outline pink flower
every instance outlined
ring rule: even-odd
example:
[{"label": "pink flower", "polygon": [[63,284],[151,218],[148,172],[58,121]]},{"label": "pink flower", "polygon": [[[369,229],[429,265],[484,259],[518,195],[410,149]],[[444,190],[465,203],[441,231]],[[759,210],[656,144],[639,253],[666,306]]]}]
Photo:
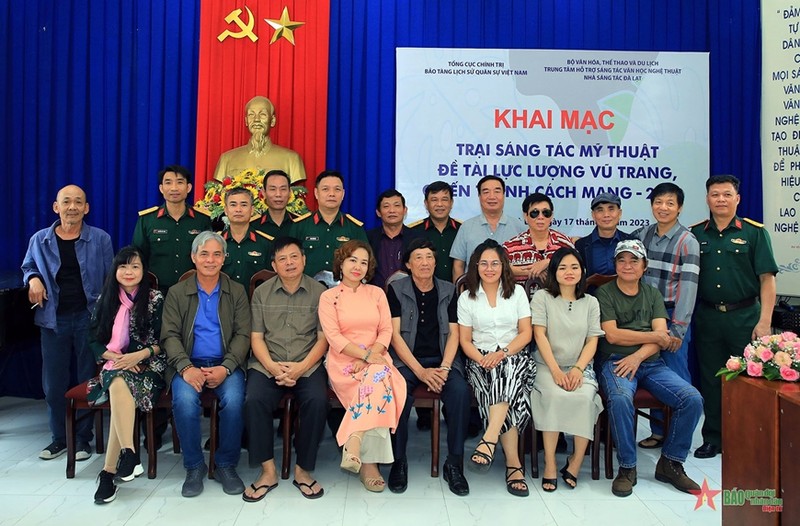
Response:
[{"label": "pink flower", "polygon": [[753,357],[755,352],[755,349],[752,344],[749,344],[745,347],[744,352],[744,357],[748,359],[749,359]]},{"label": "pink flower", "polygon": [[773,358],[774,354],[769,348],[760,348],[759,351],[758,356],[763,362],[767,362],[771,359]]},{"label": "pink flower", "polygon": [[359,389],[361,398],[365,398],[373,392],[373,387],[368,385],[361,385]]},{"label": "pink flower", "polygon": [[780,337],[785,341],[793,341],[797,338],[797,334],[794,333],[789,331],[787,331],[782,333],[781,332]]},{"label": "pink flower", "polygon": [[771,336],[769,335],[765,335],[760,338],[760,341],[764,344],[769,344],[771,340]]},{"label": "pink flower", "polygon": [[783,380],[794,382],[800,379],[800,373],[790,367],[786,366],[782,366],[780,369],[780,373]]},{"label": "pink flower", "polygon": [[747,375],[755,377],[759,377],[763,375],[762,370],[762,364],[757,362],[748,362],[747,367]]},{"label": "pink flower", "polygon": [[783,351],[780,351],[774,354],[774,363],[780,366],[790,366],[792,362],[792,358],[788,353]]},{"label": "pink flower", "polygon": [[726,368],[730,371],[737,371],[741,369],[742,365],[740,358],[732,357],[726,362]]}]

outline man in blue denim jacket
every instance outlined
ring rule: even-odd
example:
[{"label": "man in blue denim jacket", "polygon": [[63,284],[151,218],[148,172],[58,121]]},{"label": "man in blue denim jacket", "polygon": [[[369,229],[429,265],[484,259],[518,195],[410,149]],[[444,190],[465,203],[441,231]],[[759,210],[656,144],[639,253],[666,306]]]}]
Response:
[{"label": "man in blue denim jacket", "polygon": [[[43,362],[43,388],[48,408],[52,442],[38,456],[47,461],[57,457],[66,451],[65,409],[66,403],[64,396],[69,387],[90,379],[95,374],[95,363],[93,355],[87,344],[89,320],[114,256],[110,235],[102,230],[85,224],[83,220],[89,209],[85,192],[77,185],[68,185],[59,191],[52,208],[59,218],[51,227],[40,230],[31,238],[22,266],[24,283],[29,287],[29,300],[36,310],[34,323],[41,328],[41,347]],[[78,415],[76,460],[87,460],[91,455],[89,443],[92,438],[92,421],[88,414]],[[74,356],[77,378],[70,378],[70,366]]]}]

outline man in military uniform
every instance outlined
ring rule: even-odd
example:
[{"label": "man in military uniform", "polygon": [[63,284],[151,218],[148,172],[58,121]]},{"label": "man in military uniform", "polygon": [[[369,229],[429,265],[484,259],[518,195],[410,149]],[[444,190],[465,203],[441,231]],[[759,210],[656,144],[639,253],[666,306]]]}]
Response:
[{"label": "man in military uniform", "polygon": [[295,217],[285,209],[291,196],[291,185],[289,175],[283,170],[271,170],[264,175],[263,185],[265,200],[268,207],[267,213],[263,214],[258,224],[258,229],[275,239],[289,236]]},{"label": "man in military uniform", "polygon": [[300,216],[292,228],[292,235],[303,242],[307,261],[305,271],[307,275],[314,276],[325,269],[331,271],[333,267],[333,255],[335,250],[344,243],[352,239],[358,239],[368,242],[362,222],[347,214],[343,214],[340,209],[345,194],[343,176],[337,171],[323,171],[316,180],[314,193],[318,203],[318,211]]},{"label": "man in military uniform", "polygon": [[253,195],[248,189],[239,187],[228,191],[225,196],[224,211],[229,220],[229,225],[222,233],[222,237],[227,241],[227,252],[222,270],[232,279],[244,286],[245,291],[249,291],[250,281],[253,275],[260,270],[268,268],[271,256],[273,238],[254,228],[249,224],[253,209]]},{"label": "man in military uniform", "polygon": [[159,172],[159,189],[165,200],[165,204],[140,211],[133,235],[133,244],[142,251],[146,264],[159,281],[159,289],[166,294],[167,289],[176,283],[182,274],[194,267],[191,258],[191,246],[194,239],[200,232],[211,229],[210,219],[187,206],[186,200],[192,188],[191,175],[185,167],[170,164]]},{"label": "man in military uniform", "polygon": [[721,449],[721,380],[715,375],[731,355],[742,355],[745,346],[753,339],[770,334],[771,319],[776,297],[775,275],[778,271],[768,234],[761,224],[735,215],[740,199],[738,178],[728,175],[710,177],[706,182],[707,200],[712,218],[693,226],[691,230],[700,244],[700,276],[695,321],[698,329],[695,334],[701,379],[701,391],[704,399],[705,421],[702,431],[704,444],[693,453],[696,458],[713,458]]},{"label": "man in military uniform", "polygon": [[426,187],[424,204],[429,216],[409,225],[411,229],[418,232],[433,243],[436,249],[436,262],[435,277],[448,281],[452,281],[452,260],[450,253],[457,232],[462,222],[450,217],[453,205],[453,194],[452,187],[444,181],[435,181]]}]

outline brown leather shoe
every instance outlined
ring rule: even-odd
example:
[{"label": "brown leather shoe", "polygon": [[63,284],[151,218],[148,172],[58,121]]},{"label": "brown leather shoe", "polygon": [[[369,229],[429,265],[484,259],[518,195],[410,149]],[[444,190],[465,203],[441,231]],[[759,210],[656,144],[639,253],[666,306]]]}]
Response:
[{"label": "brown leather shoe", "polygon": [[626,497],[631,495],[633,486],[635,486],[637,482],[637,472],[635,467],[631,468],[626,468],[620,467],[617,476],[612,483],[612,492],[615,496],[622,497]]},{"label": "brown leather shoe", "polygon": [[655,472],[655,478],[659,481],[669,483],[681,492],[690,493],[691,490],[700,491],[700,486],[686,475],[684,468],[682,463],[670,460],[663,456],[661,456],[657,464]]}]

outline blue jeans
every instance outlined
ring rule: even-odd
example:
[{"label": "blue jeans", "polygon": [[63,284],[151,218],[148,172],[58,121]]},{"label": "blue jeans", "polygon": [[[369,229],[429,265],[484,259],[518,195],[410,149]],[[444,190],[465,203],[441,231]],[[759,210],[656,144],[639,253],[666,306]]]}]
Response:
[{"label": "blue jeans", "polygon": [[[88,311],[84,311],[56,316],[56,330],[41,328],[41,349],[43,361],[42,376],[42,383],[48,410],[50,431],[54,442],[66,443],[66,426],[65,422],[66,408],[65,394],[69,388],[88,380],[95,375],[96,367],[95,360],[87,342],[88,330],[90,317]],[[76,424],[76,436],[78,444],[91,442],[93,436],[91,411],[83,410],[78,412],[78,420]]]},{"label": "blue jeans", "polygon": [[[665,351],[661,350],[660,355],[666,365],[679,376],[688,383],[692,383],[691,375],[689,369],[689,360],[688,351],[691,340],[691,326],[689,326],[683,339],[681,347],[674,352]],[[650,427],[652,435],[663,436],[663,426],[661,423],[664,417],[662,410],[651,410],[651,416]],[[674,309],[668,309],[668,313],[670,320]]]},{"label": "blue jeans", "polygon": [[[239,461],[244,420],[243,413],[245,394],[245,373],[238,367],[219,386],[213,389],[219,399],[219,444],[215,454],[215,462],[218,467],[236,467]],[[201,442],[201,417],[202,411],[199,393],[176,373],[172,382],[173,414],[183,453],[183,463],[186,470],[195,469],[205,465]],[[196,367],[209,367],[219,365],[221,361],[191,360]]]},{"label": "blue jeans", "polygon": [[693,433],[703,411],[703,400],[698,390],[689,383],[681,378],[660,359],[650,362],[642,362],[632,380],[614,374],[614,362],[624,357],[620,355],[613,355],[603,360],[598,370],[598,381],[602,390],[606,394],[609,423],[617,450],[617,457],[620,467],[631,468],[636,467],[636,451],[633,398],[638,386],[647,390],[673,410],[672,417],[662,450],[662,455],[668,459],[683,463],[687,456],[691,444]]}]

